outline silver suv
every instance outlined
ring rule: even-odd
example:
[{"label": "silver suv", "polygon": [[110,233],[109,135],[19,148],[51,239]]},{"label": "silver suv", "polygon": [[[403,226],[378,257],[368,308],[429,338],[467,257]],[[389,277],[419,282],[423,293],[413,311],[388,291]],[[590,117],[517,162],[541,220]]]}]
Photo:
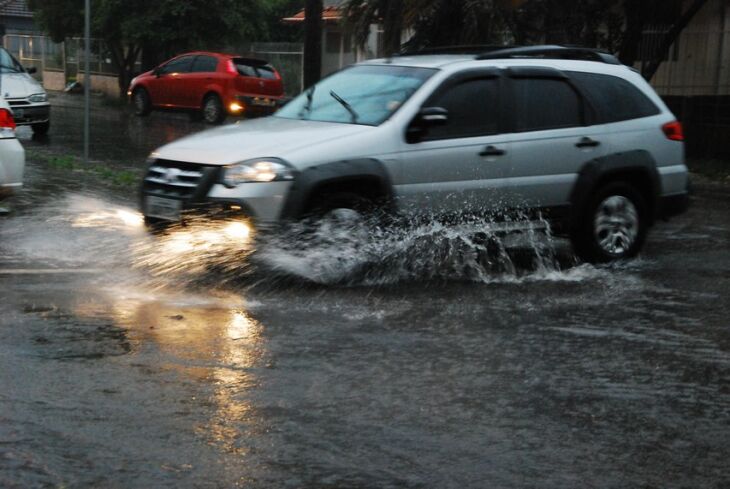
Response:
[{"label": "silver suv", "polygon": [[539,45],[474,54],[404,55],[357,64],[334,74],[308,89],[272,116],[198,133],[167,145],[152,153],[142,188],[142,210],[148,221],[185,219],[186,214],[201,211],[242,212],[258,223],[286,221],[339,208],[362,210],[378,206],[403,214],[450,215],[454,214],[505,215],[514,210],[548,219],[554,231],[569,236],[578,255],[589,261],[609,261],[633,256],[639,251],[653,221],[685,211],[688,201],[688,173],[684,161],[682,128],[660,98],[636,71],[619,63],[614,56],[593,50]]}]

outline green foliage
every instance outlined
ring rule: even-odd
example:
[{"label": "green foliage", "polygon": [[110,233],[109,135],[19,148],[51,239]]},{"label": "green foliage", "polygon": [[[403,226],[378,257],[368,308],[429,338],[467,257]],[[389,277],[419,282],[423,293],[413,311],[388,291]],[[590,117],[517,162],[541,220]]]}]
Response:
[{"label": "green foliage", "polygon": [[87,165],[83,164],[80,159],[72,155],[55,155],[28,150],[27,155],[29,160],[45,163],[50,168],[65,172],[73,172],[86,175],[92,175],[100,180],[119,187],[133,187],[137,185],[141,176],[137,173],[133,171],[115,168],[111,166],[99,163],[90,163]]}]

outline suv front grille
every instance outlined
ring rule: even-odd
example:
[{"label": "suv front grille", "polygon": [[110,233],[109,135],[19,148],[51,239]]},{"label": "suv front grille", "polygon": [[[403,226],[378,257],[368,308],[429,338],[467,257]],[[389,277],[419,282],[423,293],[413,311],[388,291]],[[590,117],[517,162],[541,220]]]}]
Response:
[{"label": "suv front grille", "polygon": [[218,179],[220,168],[216,166],[210,166],[191,163],[166,160],[156,160],[149,168],[144,180],[143,191],[146,194],[183,200],[187,202],[198,202],[206,196],[211,187]]}]

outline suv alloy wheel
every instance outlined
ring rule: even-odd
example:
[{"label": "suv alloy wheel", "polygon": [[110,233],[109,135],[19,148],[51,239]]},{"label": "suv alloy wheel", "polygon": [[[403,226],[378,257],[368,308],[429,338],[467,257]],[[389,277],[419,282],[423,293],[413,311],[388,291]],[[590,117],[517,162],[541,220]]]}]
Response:
[{"label": "suv alloy wheel", "polygon": [[587,261],[600,263],[634,257],[641,248],[646,237],[648,225],[647,220],[648,213],[644,199],[634,187],[624,182],[614,182],[606,185],[597,192],[578,226],[571,236],[574,248],[579,257]]}]

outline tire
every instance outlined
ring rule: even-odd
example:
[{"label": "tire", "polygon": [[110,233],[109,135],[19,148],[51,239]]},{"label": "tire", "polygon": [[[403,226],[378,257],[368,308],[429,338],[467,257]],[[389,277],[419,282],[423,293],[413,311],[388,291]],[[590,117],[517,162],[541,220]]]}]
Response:
[{"label": "tire", "polygon": [[373,202],[357,194],[348,192],[340,192],[323,196],[315,200],[308,210],[306,215],[311,217],[320,218],[330,215],[337,215],[344,216],[348,214],[353,215],[352,213],[341,212],[344,211],[352,211],[362,216],[366,216],[376,210]]},{"label": "tire", "polygon": [[205,97],[201,108],[202,118],[206,123],[216,125],[222,123],[226,116],[222,101],[218,95],[214,94],[210,94]]},{"label": "tire", "polygon": [[151,99],[146,89],[142,88],[137,88],[133,93],[132,97],[132,101],[134,108],[134,112],[136,116],[143,117],[149,115],[152,109]]},{"label": "tire", "polygon": [[45,135],[49,132],[50,126],[50,121],[40,123],[32,124],[31,127],[34,134],[35,135],[41,136]]},{"label": "tire", "polygon": [[611,182],[600,188],[595,194],[585,212],[570,235],[574,250],[580,259],[592,263],[606,263],[633,257],[639,253],[645,241],[648,229],[649,216],[645,199],[636,188],[625,182]]}]

